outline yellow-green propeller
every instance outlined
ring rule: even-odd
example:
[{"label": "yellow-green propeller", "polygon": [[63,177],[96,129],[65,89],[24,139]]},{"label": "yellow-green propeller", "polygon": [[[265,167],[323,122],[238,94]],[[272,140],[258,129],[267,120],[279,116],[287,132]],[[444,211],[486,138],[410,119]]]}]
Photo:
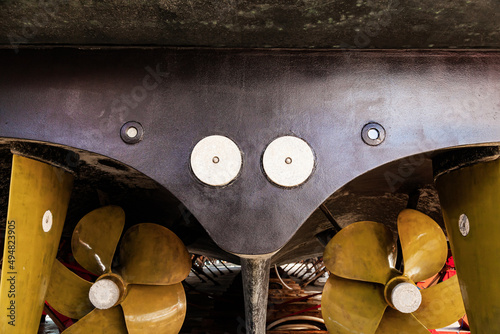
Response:
[{"label": "yellow-green propeller", "polygon": [[63,333],[158,333],[160,328],[166,333],[178,333],[182,326],[186,311],[186,298],[181,281],[188,276],[191,266],[190,257],[183,243],[173,232],[159,225],[147,223],[136,225],[127,230],[121,241],[119,253],[119,266],[112,272],[111,265],[118,242],[124,226],[125,216],[121,208],[114,206],[107,206],[90,212],[77,224],[72,239],[72,249],[76,259],[83,267],[99,276],[95,283],[85,281],[58,262],[54,264],[52,274],[53,278],[48,289],[47,302],[62,314],[80,320]]},{"label": "yellow-green propeller", "polygon": [[13,159],[5,236],[0,293],[0,333],[19,334],[29,334],[37,332],[44,305],[45,296],[49,282],[51,271],[56,255],[65,219],[73,182],[73,176],[61,169],[38,161],[20,156],[14,154]]},{"label": "yellow-green propeller", "polygon": [[83,217],[73,232],[71,243],[72,250],[74,258],[82,267],[98,276],[110,271],[113,257],[125,224],[125,214],[122,208],[115,206],[106,206],[92,211]]},{"label": "yellow-green propeller", "polygon": [[442,269],[447,257],[447,245],[445,236],[440,227],[429,217],[415,210],[407,209],[399,213],[397,225],[403,253],[404,269],[403,274],[390,266],[396,247],[391,233],[385,225],[373,222],[360,222],[349,225],[332,238],[325,250],[324,263],[332,274],[325,285],[322,301],[322,311],[326,326],[330,333],[350,334],[354,333],[375,334],[409,334],[428,333],[428,329],[440,328],[449,325],[463,316],[465,311],[461,296],[459,284],[456,276],[444,282],[425,290],[419,290],[415,283],[432,277]]}]

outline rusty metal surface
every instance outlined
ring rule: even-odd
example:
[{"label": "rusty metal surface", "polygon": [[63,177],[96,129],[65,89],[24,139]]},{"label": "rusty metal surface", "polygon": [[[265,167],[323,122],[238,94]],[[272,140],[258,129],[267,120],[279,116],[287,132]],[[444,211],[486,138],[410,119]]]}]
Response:
[{"label": "rusty metal surface", "polygon": [[269,279],[270,271],[270,257],[263,257],[259,258],[241,258],[241,266],[243,282],[243,292],[245,303],[245,310],[246,332],[250,334],[257,334],[264,333],[266,329],[266,322],[267,308],[263,306],[268,304]]},{"label": "rusty metal surface", "polygon": [[[390,192],[395,192],[414,176],[412,168],[429,157],[422,153],[450,147],[498,142],[500,67],[500,56],[495,52],[319,52],[164,49],[90,50],[57,49],[53,50],[25,50],[17,55],[8,50],[1,52],[0,110],[2,117],[0,136],[56,143],[98,153],[122,162],[158,182],[180,200],[208,232],[209,236],[224,250],[239,254],[261,254],[273,252],[285,244],[318,206],[348,182],[375,168],[408,156],[415,156],[390,174],[382,173],[382,181]],[[314,151],[317,162],[313,174],[305,184],[292,189],[284,189],[269,183],[261,169],[261,157],[266,145],[281,135],[295,135],[307,141]],[[190,151],[201,138],[214,134],[225,135],[235,141],[242,150],[244,159],[241,174],[232,184],[221,188],[207,187],[198,182],[189,169]],[[380,123],[387,131],[386,140],[379,146],[368,146],[361,139],[361,128],[371,120]],[[144,125],[144,139],[135,145],[126,144],[120,137],[120,127],[131,119]]]},{"label": "rusty metal surface", "polygon": [[241,1],[195,0],[189,1],[169,0],[123,1],[115,0],[93,1],[57,0],[39,1],[1,0],[0,5],[0,44],[17,46],[21,44],[112,45],[163,45],[186,46],[331,48],[500,48],[500,28],[497,22],[500,11],[500,2],[493,0],[466,1],[424,0],[405,1],[395,0],[372,1],[368,0],[309,0],[286,2],[278,0],[265,1],[247,0]]}]

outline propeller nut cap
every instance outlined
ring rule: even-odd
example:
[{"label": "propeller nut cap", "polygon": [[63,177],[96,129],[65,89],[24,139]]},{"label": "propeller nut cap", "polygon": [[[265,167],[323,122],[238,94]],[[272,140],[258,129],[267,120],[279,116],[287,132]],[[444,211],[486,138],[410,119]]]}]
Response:
[{"label": "propeller nut cap", "polygon": [[120,297],[120,289],[116,283],[109,279],[101,279],[91,286],[89,293],[89,298],[91,302],[96,308],[101,309],[108,309],[114,306],[118,301]]},{"label": "propeller nut cap", "polygon": [[392,303],[395,308],[399,311],[403,313],[411,313],[417,311],[420,306],[422,299],[421,293],[417,286],[411,283],[406,282],[396,285],[392,291],[391,296]]}]

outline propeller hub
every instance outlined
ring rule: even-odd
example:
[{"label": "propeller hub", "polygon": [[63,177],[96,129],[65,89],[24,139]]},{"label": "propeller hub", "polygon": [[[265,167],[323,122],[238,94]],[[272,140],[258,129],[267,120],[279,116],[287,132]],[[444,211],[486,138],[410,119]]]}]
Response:
[{"label": "propeller hub", "polygon": [[391,306],[397,310],[403,313],[410,313],[414,312],[418,310],[421,304],[422,300],[422,296],[420,291],[417,286],[406,277],[396,277],[390,281],[386,286],[385,291],[385,295],[386,299]]},{"label": "propeller hub", "polygon": [[403,313],[411,313],[417,311],[422,301],[422,297],[420,291],[417,286],[411,283],[403,282],[405,283],[400,283],[392,290],[391,297],[392,303],[396,309]]},{"label": "propeller hub", "polygon": [[89,298],[91,302],[96,308],[104,310],[104,309],[108,309],[118,304],[123,298],[124,292],[125,290],[123,282],[117,275],[112,274],[108,274],[102,276],[94,283],[90,289],[89,294]]}]

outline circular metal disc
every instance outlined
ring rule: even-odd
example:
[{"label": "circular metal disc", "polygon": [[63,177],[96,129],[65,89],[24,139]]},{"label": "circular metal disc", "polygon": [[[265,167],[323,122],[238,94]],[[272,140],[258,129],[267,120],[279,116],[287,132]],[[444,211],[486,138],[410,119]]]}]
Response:
[{"label": "circular metal disc", "polygon": [[202,182],[208,185],[215,186],[222,186],[226,185],[235,179],[241,170],[242,162],[242,155],[240,150],[236,144],[230,139],[226,137],[218,135],[214,135],[205,138],[198,142],[194,148],[191,155],[191,168],[196,177]]},{"label": "circular metal disc", "polygon": [[470,231],[470,224],[467,215],[463,214],[461,214],[459,218],[459,228],[460,232],[464,237],[468,235]]},{"label": "circular metal disc", "polygon": [[48,232],[51,230],[53,221],[53,216],[50,210],[47,210],[44,214],[42,220],[42,227],[44,232]]},{"label": "circular metal disc", "polygon": [[371,146],[375,146],[379,145],[384,141],[386,136],[386,132],[382,125],[378,123],[372,122],[370,122],[363,127],[361,135],[364,142],[369,145]]},{"label": "circular metal disc", "polygon": [[120,135],[123,141],[128,144],[135,144],[139,142],[143,139],[144,134],[144,130],[143,126],[139,123],[134,121],[131,121],[126,123],[122,126],[120,131]]},{"label": "circular metal disc", "polygon": [[120,296],[120,292],[119,288],[116,283],[109,279],[101,279],[91,286],[89,293],[89,298],[91,302],[96,308],[101,309],[108,309],[115,305],[118,301]]},{"label": "circular metal disc", "polygon": [[422,296],[420,291],[416,285],[406,282],[398,284],[392,291],[391,298],[393,304],[396,309],[403,313],[410,313],[415,312],[419,308],[422,301]]},{"label": "circular metal disc", "polygon": [[305,182],[313,172],[315,161],[314,154],[310,146],[302,139],[292,136],[283,136],[272,141],[266,149],[263,155],[263,168],[268,178],[274,183],[280,186],[287,187],[292,187],[297,186]]}]

